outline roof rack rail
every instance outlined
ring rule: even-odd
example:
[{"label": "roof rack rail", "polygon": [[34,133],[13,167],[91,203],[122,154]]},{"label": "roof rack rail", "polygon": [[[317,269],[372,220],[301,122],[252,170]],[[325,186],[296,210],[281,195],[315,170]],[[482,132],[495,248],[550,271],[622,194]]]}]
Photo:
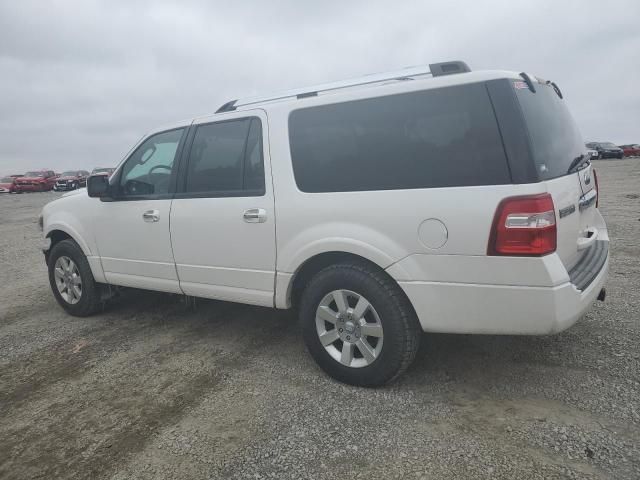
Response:
[{"label": "roof rack rail", "polygon": [[472,71],[465,62],[459,61],[445,62],[432,64],[428,66],[415,66],[393,71],[371,74],[356,78],[290,90],[266,96],[259,96],[229,101],[221,106],[215,113],[232,111],[239,107],[271,101],[281,100],[294,97],[299,99],[316,96],[321,92],[325,92],[357,86],[361,86],[395,80],[409,80],[419,76],[430,75],[434,77]]}]

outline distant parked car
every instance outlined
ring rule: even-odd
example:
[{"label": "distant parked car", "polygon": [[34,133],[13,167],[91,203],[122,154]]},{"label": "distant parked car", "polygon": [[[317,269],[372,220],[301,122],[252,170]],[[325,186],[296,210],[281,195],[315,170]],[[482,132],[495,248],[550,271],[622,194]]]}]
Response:
[{"label": "distant parked car", "polygon": [[109,167],[104,167],[106,168],[98,167],[100,168],[95,168],[91,173],[91,175],[104,174],[110,176],[115,170],[115,168]]},{"label": "distant parked car", "polygon": [[640,145],[638,144],[630,144],[628,145],[621,145],[620,147],[623,151],[624,157],[640,156]]},{"label": "distant parked car", "polygon": [[86,180],[89,175],[89,172],[84,170],[80,170],[78,171],[65,171],[58,177],[56,182],[53,187],[54,191],[59,191],[74,190],[86,186]]},{"label": "distant parked car", "polygon": [[598,159],[611,158],[617,158],[622,159],[624,155],[623,150],[616,145],[610,142],[591,142],[586,144],[588,148],[596,150],[598,153]]},{"label": "distant parked car", "polygon": [[39,171],[31,171],[16,179],[16,187],[18,192],[28,192],[26,191],[37,192],[50,191],[53,187],[57,179],[57,175],[51,170],[41,170]]},{"label": "distant parked car", "polygon": [[598,159],[599,158],[599,154],[597,150],[590,148],[587,144],[588,151],[587,149],[587,153],[589,156],[590,160]]},{"label": "distant parked car", "polygon": [[16,176],[7,176],[0,178],[0,193],[16,193]]}]

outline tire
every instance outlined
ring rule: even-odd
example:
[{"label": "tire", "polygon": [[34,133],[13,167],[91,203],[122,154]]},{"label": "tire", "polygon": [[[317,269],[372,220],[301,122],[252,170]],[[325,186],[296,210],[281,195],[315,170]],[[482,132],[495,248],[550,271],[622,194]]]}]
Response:
[{"label": "tire", "polygon": [[[89,265],[85,255],[75,241],[68,239],[55,244],[52,248],[48,257],[48,269],[50,285],[55,298],[62,308],[70,314],[74,316],[83,317],[88,316],[96,312],[101,305],[99,288],[94,279]],[[76,276],[68,279],[72,283],[79,275],[81,283],[79,287],[80,292],[79,299],[73,303],[76,293],[72,294],[71,300],[69,300],[69,289],[64,294],[60,291],[56,277],[56,268],[64,266],[65,258],[71,260],[75,266]],[[62,257],[60,266],[57,263]]]},{"label": "tire", "polygon": [[[311,355],[323,371],[337,380],[351,385],[369,387],[381,386],[394,380],[406,370],[415,358],[422,333],[414,310],[399,286],[387,275],[364,264],[356,263],[331,265],[317,273],[304,288],[300,301],[299,315],[304,342]],[[345,318],[352,319],[346,314],[340,314],[336,302],[327,303],[344,291],[348,291],[346,300],[355,318],[345,323]],[[367,359],[356,343],[350,346],[353,359],[349,361],[349,354],[343,357],[345,346],[356,338],[377,353]],[[326,347],[320,340],[320,329],[330,329],[323,333],[342,336]],[[369,306],[359,321],[356,309],[358,297],[364,298]],[[322,320],[316,315],[320,308],[329,313],[336,322]],[[374,336],[364,334],[364,324],[369,332],[373,326],[378,333]],[[347,342],[345,335],[351,331],[351,340]],[[350,364],[340,363],[343,358]]]}]

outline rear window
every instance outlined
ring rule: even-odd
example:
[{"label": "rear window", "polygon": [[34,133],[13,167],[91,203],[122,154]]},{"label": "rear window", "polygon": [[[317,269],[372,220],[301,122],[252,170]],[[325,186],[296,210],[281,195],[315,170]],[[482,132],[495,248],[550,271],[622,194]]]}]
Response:
[{"label": "rear window", "polygon": [[485,87],[482,83],[465,85],[306,108],[293,111],[289,118],[290,149],[295,177],[299,189],[305,192],[359,191],[502,184],[511,183],[507,162],[494,113]]},{"label": "rear window", "polygon": [[516,88],[515,92],[522,110],[529,136],[536,169],[540,180],[546,180],[566,175],[570,165],[575,158],[586,153],[585,144],[564,100],[558,96],[552,86],[535,83],[536,94],[525,88]]}]

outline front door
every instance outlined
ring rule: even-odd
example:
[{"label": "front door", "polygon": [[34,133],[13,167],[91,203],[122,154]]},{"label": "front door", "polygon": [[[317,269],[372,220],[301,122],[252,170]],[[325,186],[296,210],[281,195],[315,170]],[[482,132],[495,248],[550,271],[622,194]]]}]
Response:
[{"label": "front door", "polygon": [[172,252],[169,228],[171,199],[175,186],[177,172],[173,164],[179,153],[187,128],[178,128],[150,136],[139,145],[111,179],[112,198],[102,200],[93,221],[96,241],[106,280],[112,284],[170,292],[181,293]]},{"label": "front door", "polygon": [[178,180],[178,188],[171,210],[171,231],[172,243],[180,285],[184,294],[268,306],[273,306],[275,270],[275,227],[274,204],[267,144],[267,119],[262,111],[224,115],[225,120],[213,122],[211,118],[194,122],[186,144],[186,163]]}]

